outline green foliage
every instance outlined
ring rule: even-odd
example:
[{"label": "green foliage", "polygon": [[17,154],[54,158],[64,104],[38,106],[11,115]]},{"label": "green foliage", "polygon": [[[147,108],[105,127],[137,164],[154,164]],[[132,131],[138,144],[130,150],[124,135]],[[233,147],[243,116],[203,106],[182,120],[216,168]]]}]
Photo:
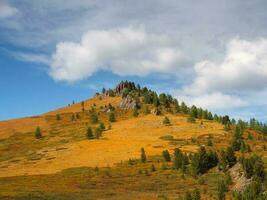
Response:
[{"label": "green foliage", "polygon": [[209,134],[207,145],[208,146],[213,146],[212,138]]},{"label": "green foliage", "polygon": [[84,105],[85,104],[83,100],[81,103],[82,111],[84,111],[85,110]]},{"label": "green foliage", "polygon": [[181,169],[184,173],[186,169],[188,164],[189,164],[189,160],[187,155],[182,153],[180,150],[181,149],[175,148],[174,151],[174,156],[173,163],[174,169],[178,170]]},{"label": "green foliage", "polygon": [[184,200],[193,200],[193,199],[190,192],[187,191],[184,197]]},{"label": "green foliage", "polygon": [[198,111],[197,107],[193,105],[190,110],[190,116],[193,118],[197,118],[198,116]]},{"label": "green foliage", "polygon": [[103,132],[101,128],[99,127],[98,126],[95,130],[95,138],[98,139],[102,136],[102,132]]},{"label": "green foliage", "polygon": [[90,118],[91,123],[95,124],[96,123],[98,122],[98,116],[94,109],[93,108],[90,112],[89,116]]},{"label": "green foliage", "polygon": [[180,107],[178,102],[177,99],[175,99],[173,100],[174,108],[174,113],[179,113],[180,111]]},{"label": "green foliage", "polygon": [[109,115],[109,121],[111,122],[115,122],[116,121],[115,114],[114,112],[110,112]]},{"label": "green foliage", "polygon": [[181,109],[182,113],[187,114],[189,109],[188,109],[187,105],[183,102],[181,104]]},{"label": "green foliage", "polygon": [[152,164],[151,167],[151,172],[155,172],[156,170],[155,166]]},{"label": "green foliage", "polygon": [[105,94],[106,90],[105,88],[102,88],[102,94]]},{"label": "green foliage", "polygon": [[220,153],[220,157],[219,166],[218,164],[219,169],[225,172],[226,172],[227,169],[232,167],[237,162],[234,150],[230,147],[229,148],[228,146],[227,151],[222,150]]},{"label": "green foliage", "polygon": [[195,123],[196,121],[194,117],[190,115],[187,119],[187,122],[191,123]]},{"label": "green foliage", "polygon": [[249,131],[248,136],[249,141],[250,140],[253,140],[254,139],[251,133]]},{"label": "green foliage", "polygon": [[235,192],[234,195],[235,200],[266,200],[267,198],[267,193],[262,191],[262,184],[258,181],[254,181],[242,192]]},{"label": "green foliage", "polygon": [[245,172],[246,177],[249,178],[253,177],[254,178],[258,180],[263,181],[265,177],[264,167],[264,163],[261,157],[257,155],[254,155],[248,158],[241,157],[240,159],[240,163],[241,163],[243,168]]},{"label": "green foliage", "polygon": [[217,186],[217,199],[220,200],[225,200],[225,194],[227,191],[227,186],[224,180],[222,179],[223,180],[219,180]]},{"label": "green foliage", "polygon": [[162,162],[161,168],[162,170],[166,170],[167,168],[167,167],[165,162]]},{"label": "green foliage", "polygon": [[240,151],[241,153],[250,152],[251,150],[249,145],[247,144],[242,140],[241,142]]},{"label": "green foliage", "polygon": [[229,123],[230,123],[230,119],[228,115],[224,116],[222,118],[222,124],[225,125]]},{"label": "green foliage", "polygon": [[145,105],[144,110],[144,114],[146,114],[146,115],[151,113],[151,112],[148,105]]},{"label": "green foliage", "polygon": [[171,123],[168,117],[164,117],[163,122],[164,125],[171,125]]},{"label": "green foliage", "polygon": [[35,131],[35,138],[38,139],[42,138],[42,135],[40,127],[37,127]]},{"label": "green foliage", "polygon": [[104,123],[102,121],[99,125],[99,127],[102,131],[106,131],[104,130],[106,129]]},{"label": "green foliage", "polygon": [[243,139],[242,138],[243,133],[243,129],[240,128],[240,126],[236,126],[233,137],[232,141],[231,146],[233,150],[238,151],[240,150],[241,144]]},{"label": "green foliage", "polygon": [[197,188],[195,189],[194,189],[192,197],[192,200],[201,200],[201,197],[200,192]]},{"label": "green foliage", "polygon": [[134,108],[132,113],[133,117],[138,117],[139,114],[138,109]]},{"label": "green foliage", "polygon": [[153,105],[156,107],[158,107],[160,104],[159,98],[158,98],[157,94],[154,94],[153,97]]},{"label": "green foliage", "polygon": [[207,154],[205,147],[201,146],[198,152],[193,155],[191,161],[192,174],[195,175],[202,174],[206,172],[209,169],[213,167],[217,166],[218,162],[218,157],[216,153],[217,152],[209,151]]},{"label": "green foliage", "polygon": [[230,131],[231,130],[231,126],[229,122],[225,124],[224,127],[225,132],[226,131]]},{"label": "green foliage", "polygon": [[169,94],[168,97],[165,93],[161,93],[159,96],[159,100],[160,104],[166,108],[169,108],[170,106],[171,100],[172,102],[172,98]]},{"label": "green foliage", "polygon": [[145,163],[146,161],[146,154],[144,148],[141,148],[141,158],[140,159],[142,163]]},{"label": "green foliage", "polygon": [[94,137],[93,132],[91,127],[89,127],[87,128],[86,137],[89,139],[94,139]]},{"label": "green foliage", "polygon": [[162,155],[164,159],[166,162],[170,162],[171,160],[171,158],[168,150],[164,150],[162,153]]},{"label": "green foliage", "polygon": [[71,117],[71,121],[74,121],[75,119],[75,115],[72,113]]}]

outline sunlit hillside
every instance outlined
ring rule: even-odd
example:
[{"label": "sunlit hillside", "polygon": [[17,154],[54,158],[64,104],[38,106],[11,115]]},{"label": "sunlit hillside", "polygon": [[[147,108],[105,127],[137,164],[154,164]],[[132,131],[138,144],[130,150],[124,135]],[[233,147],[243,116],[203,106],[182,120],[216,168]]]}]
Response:
[{"label": "sunlit hillside", "polygon": [[[88,100],[71,104],[53,111],[37,116],[0,122],[0,195],[5,199],[84,199],[88,195],[88,199],[175,199],[196,188],[200,190],[203,199],[213,199],[217,194],[217,178],[226,176],[224,172],[212,167],[204,173],[192,175],[190,165],[186,166],[182,171],[174,169],[172,161],[175,149],[179,149],[186,155],[196,155],[202,145],[207,151],[213,151],[219,155],[222,149],[226,149],[231,143],[236,125],[228,119],[224,124],[225,117],[216,116],[202,109],[187,106],[177,102],[169,96],[159,95],[158,103],[155,99],[148,97],[151,93],[155,98],[155,93],[149,90],[131,87],[123,82],[113,90],[105,91]],[[259,132],[251,128],[246,128],[242,136],[244,142],[250,149],[235,152],[237,156],[249,156],[256,152],[261,154],[264,161],[267,156],[264,136]],[[233,179],[225,193],[227,198],[232,197],[231,189],[239,181]],[[140,148],[144,149],[148,161],[140,162]],[[161,153],[167,150],[171,155],[170,160],[165,160]],[[91,137],[88,132],[89,128],[93,132]],[[40,132],[40,136],[36,135],[37,128]],[[104,126],[98,134],[100,125]],[[111,120],[111,112],[114,115]],[[135,184],[140,181],[140,185]]]}]

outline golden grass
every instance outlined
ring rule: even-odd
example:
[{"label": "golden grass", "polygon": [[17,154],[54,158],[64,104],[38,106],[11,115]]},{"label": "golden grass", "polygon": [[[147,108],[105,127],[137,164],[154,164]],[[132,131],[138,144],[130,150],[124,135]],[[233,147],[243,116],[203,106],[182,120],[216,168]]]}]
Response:
[{"label": "golden grass", "polygon": [[[148,115],[119,121],[112,125],[112,129],[104,132],[104,138],[97,140],[88,140],[85,138],[79,141],[74,141],[64,144],[60,144],[52,146],[45,146],[35,152],[37,158],[29,160],[28,158],[24,157],[19,158],[20,162],[10,162],[9,160],[2,162],[0,166],[7,166],[9,167],[0,168],[0,177],[21,175],[46,174],[55,173],[67,168],[87,166],[88,167],[101,166],[99,167],[111,166],[122,161],[128,160],[130,158],[139,158],[140,152],[140,148],[144,147],[148,155],[159,155],[165,149],[171,150],[176,147],[181,147],[183,151],[193,152],[197,150],[199,146],[192,144],[187,144],[181,145],[177,144],[173,145],[171,141],[162,139],[161,138],[167,135],[172,135],[174,141],[190,140],[193,136],[194,138],[211,134],[218,135],[223,135],[224,132],[221,125],[213,122],[205,122],[203,126],[199,123],[189,124],[184,116],[178,116],[168,115],[172,123],[171,127],[162,125],[163,116]],[[55,138],[50,138],[50,140],[55,140]]]},{"label": "golden grass", "polygon": [[[140,154],[140,148],[144,147],[148,156],[159,155],[166,149],[171,151],[175,148],[180,148],[186,152],[196,152],[200,144],[206,144],[207,138],[211,134],[215,143],[213,148],[219,149],[227,146],[231,137],[228,133],[224,131],[221,124],[211,121],[204,120],[202,126],[199,120],[195,123],[187,123],[187,116],[167,114],[171,122],[171,126],[164,126],[162,123],[164,116],[146,115],[141,114],[136,118],[132,117],[131,111],[116,109],[116,114],[117,122],[112,123],[112,129],[104,132],[104,136],[98,140],[87,140],[85,136],[86,128],[89,126],[95,127],[99,124],[91,124],[87,112],[81,112],[81,103],[76,104],[50,112],[41,116],[0,122],[0,135],[2,140],[0,144],[0,171],[0,177],[42,174],[50,174],[58,172],[68,168],[79,167],[98,167],[112,166],[117,163],[130,159],[139,158]],[[93,105],[97,110],[101,121],[108,125],[108,113],[104,112],[101,108],[110,103],[116,107],[119,105],[120,97],[107,97],[100,99],[100,95],[89,100],[85,101],[85,110],[90,109]],[[40,126],[44,137],[40,140],[34,139],[34,131],[37,126]],[[79,119],[72,121],[71,118],[72,113],[79,113]],[[60,113],[61,119],[57,120],[55,115]],[[255,142],[249,141],[252,147]]]}]

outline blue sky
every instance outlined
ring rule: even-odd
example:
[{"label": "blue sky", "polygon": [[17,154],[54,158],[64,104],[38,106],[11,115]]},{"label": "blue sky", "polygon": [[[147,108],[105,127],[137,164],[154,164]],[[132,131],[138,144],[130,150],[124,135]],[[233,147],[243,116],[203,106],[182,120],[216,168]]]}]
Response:
[{"label": "blue sky", "polygon": [[225,0],[219,1],[209,0],[197,1],[193,0],[183,1],[172,0],[164,1],[156,0],[138,1],[112,0],[108,1],[82,0],[34,0],[0,0],[0,120],[40,114],[55,108],[66,105],[74,100],[78,101],[89,98],[103,87],[112,88],[121,80],[131,80],[147,86],[159,92],[166,92],[191,105],[196,104],[220,114],[229,114],[233,117],[247,119],[254,117],[266,122],[267,105],[266,101],[267,95],[267,4],[265,0]]}]

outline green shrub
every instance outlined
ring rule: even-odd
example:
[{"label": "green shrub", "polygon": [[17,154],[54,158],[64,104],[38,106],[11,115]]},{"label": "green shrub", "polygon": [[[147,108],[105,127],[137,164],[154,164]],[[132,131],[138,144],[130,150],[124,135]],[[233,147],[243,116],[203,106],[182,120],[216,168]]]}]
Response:
[{"label": "green shrub", "polygon": [[42,138],[42,135],[40,127],[37,127],[35,131],[35,138],[38,139]]},{"label": "green shrub", "polygon": [[163,124],[166,125],[171,125],[171,123],[168,117],[165,117],[163,120]]},{"label": "green shrub", "polygon": [[114,112],[110,112],[109,115],[109,121],[111,122],[115,122],[116,120]]},{"label": "green shrub", "polygon": [[93,132],[91,128],[92,127],[88,127],[87,129],[86,136],[88,139],[93,139],[94,137]]}]

